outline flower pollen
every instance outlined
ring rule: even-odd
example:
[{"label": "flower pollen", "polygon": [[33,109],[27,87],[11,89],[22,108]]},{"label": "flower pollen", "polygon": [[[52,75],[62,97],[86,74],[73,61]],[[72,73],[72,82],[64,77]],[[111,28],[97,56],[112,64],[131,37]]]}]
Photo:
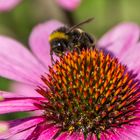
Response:
[{"label": "flower pollen", "polygon": [[57,124],[59,128],[60,126],[61,132],[68,131],[71,133],[74,132],[83,132],[86,138],[89,133],[93,133],[100,139],[101,132],[105,132],[106,130],[111,129],[115,127],[121,127],[126,124],[131,124],[135,120],[140,118],[137,114],[138,109],[137,108],[139,92],[139,81],[136,80],[134,74],[128,71],[127,70],[126,66],[119,63],[117,58],[112,58],[109,54],[105,54],[103,51],[95,50],[83,50],[79,53],[75,51],[68,53],[60,58],[60,61],[56,61],[53,67],[49,67],[49,74],[42,76],[43,81],[47,86],[47,90],[40,87],[36,90],[43,96],[48,99],[48,103],[43,103],[46,118],[52,123]]}]

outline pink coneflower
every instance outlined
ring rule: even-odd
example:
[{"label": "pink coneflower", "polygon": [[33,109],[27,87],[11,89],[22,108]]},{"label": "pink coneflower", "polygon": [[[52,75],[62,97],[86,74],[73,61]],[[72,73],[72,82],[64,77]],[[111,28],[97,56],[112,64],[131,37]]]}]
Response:
[{"label": "pink coneflower", "polygon": [[[70,52],[63,56],[52,67],[51,64],[49,52],[48,36],[52,30],[61,26],[61,24],[53,21],[48,23],[42,24],[36,27],[32,33],[30,39],[30,46],[34,53],[35,57],[19,43],[6,37],[0,37],[0,74],[5,77],[15,80],[27,85],[36,92],[34,96],[32,96],[33,93],[28,92],[28,97],[20,94],[16,94],[1,92],[0,113],[1,114],[16,112],[40,111],[40,114],[27,118],[10,121],[8,123],[9,130],[3,134],[0,135],[0,139],[7,139],[14,138],[12,139],[36,140],[50,140],[54,139],[59,140],[130,140],[140,140],[140,130],[139,93],[140,95],[139,86],[139,62],[135,62],[139,56],[137,53],[139,45],[138,41],[139,37],[139,28],[137,25],[130,23],[126,23],[119,25],[114,29],[108,33],[99,41],[98,46],[103,47],[105,49],[84,50],[80,53],[75,52]],[[137,54],[136,57],[132,54]],[[130,54],[129,57],[125,55]]]},{"label": "pink coneflower", "polygon": [[82,0],[56,0],[56,1],[58,4],[59,5],[63,8],[69,11],[73,11],[74,10],[80,5],[81,1]]},{"label": "pink coneflower", "polygon": [[23,0],[0,0],[0,12],[8,11],[12,9],[22,1]]},{"label": "pink coneflower", "polygon": [[[56,0],[57,4],[64,8],[65,9],[71,11],[75,10],[80,4],[81,2],[81,0]],[[0,12],[10,11],[11,10],[17,6],[22,0],[0,0]]]}]

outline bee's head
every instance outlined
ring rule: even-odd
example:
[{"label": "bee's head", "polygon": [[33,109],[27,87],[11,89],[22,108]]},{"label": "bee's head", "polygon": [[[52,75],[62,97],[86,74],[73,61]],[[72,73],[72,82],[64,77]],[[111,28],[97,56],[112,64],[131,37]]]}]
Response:
[{"label": "bee's head", "polygon": [[52,51],[56,54],[62,54],[67,48],[67,44],[69,37],[66,33],[66,31],[64,29],[66,28],[62,27],[60,28],[59,28],[55,31],[51,33],[49,37],[49,41],[51,48]]}]

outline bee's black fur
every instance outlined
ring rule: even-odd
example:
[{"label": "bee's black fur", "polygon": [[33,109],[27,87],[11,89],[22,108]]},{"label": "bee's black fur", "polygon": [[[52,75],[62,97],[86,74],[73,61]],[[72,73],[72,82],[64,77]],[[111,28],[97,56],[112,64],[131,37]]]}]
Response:
[{"label": "bee's black fur", "polygon": [[57,56],[60,56],[64,54],[66,52],[75,50],[77,51],[81,51],[82,49],[93,48],[95,47],[95,39],[90,35],[82,30],[78,28],[73,28],[71,31],[71,28],[64,26],[65,27],[61,27],[56,30],[52,32],[52,34],[59,33],[57,34],[61,33],[65,34],[63,35],[68,37],[67,38],[63,38],[59,37],[59,35],[54,38],[51,40],[50,41],[51,50],[50,54],[53,60],[52,54],[53,55],[54,52]]}]

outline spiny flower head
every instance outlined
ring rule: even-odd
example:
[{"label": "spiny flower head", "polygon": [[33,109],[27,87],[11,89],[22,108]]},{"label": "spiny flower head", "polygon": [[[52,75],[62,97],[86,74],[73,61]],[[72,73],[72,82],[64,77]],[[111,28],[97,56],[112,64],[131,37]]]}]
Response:
[{"label": "spiny flower head", "polygon": [[46,76],[42,76],[42,79],[49,89],[49,90],[44,89],[40,87],[37,91],[46,98],[48,99],[48,103],[43,104],[44,109],[46,118],[53,123],[58,124],[61,129],[60,133],[64,131],[67,131],[71,133],[76,131],[85,133],[84,134],[86,138],[88,134],[94,133],[99,139],[101,132],[111,129],[121,127],[126,124],[132,124],[133,120],[140,119],[136,114],[138,110],[137,105],[139,102],[138,98],[140,93],[139,90],[139,82],[135,80],[134,75],[130,72],[128,72],[126,66],[119,63],[117,59],[112,57],[108,54],[106,54],[102,51],[94,50],[83,50],[80,54],[76,51],[70,52],[66,55],[61,57],[61,60],[56,62],[53,68],[48,69],[50,73]]}]

